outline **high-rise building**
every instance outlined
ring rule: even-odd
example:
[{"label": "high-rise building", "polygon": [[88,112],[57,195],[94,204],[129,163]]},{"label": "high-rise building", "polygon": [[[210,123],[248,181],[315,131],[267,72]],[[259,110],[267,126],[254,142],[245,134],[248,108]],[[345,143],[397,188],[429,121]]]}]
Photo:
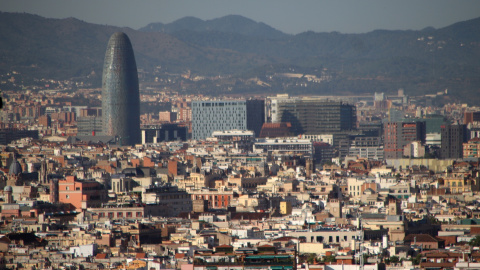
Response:
[{"label": "high-rise building", "polygon": [[463,143],[468,141],[468,134],[466,129],[466,125],[441,125],[441,142],[440,157],[443,159],[458,159],[463,157]]},{"label": "high-rise building", "polygon": [[93,136],[102,135],[103,133],[102,112],[101,108],[86,108],[80,109],[80,114],[77,118],[77,136]]},{"label": "high-rise building", "polygon": [[224,131],[236,129],[239,130],[247,130],[247,125],[246,100],[217,100],[215,101],[192,101],[192,139],[197,140],[201,140],[212,136],[213,131]]},{"label": "high-rise building", "polygon": [[183,126],[180,126],[176,124],[164,124],[158,128],[146,128],[141,130],[142,138],[142,144],[151,143],[158,143],[168,141],[187,141],[187,127]]},{"label": "high-rise building", "polygon": [[404,147],[409,143],[415,141],[419,141],[424,145],[426,138],[426,127],[425,122],[385,122],[384,125],[384,152],[385,159],[395,159],[402,158],[403,156]]},{"label": "high-rise building", "polygon": [[101,135],[103,131],[103,127],[102,120],[100,117],[93,116],[90,116],[86,117],[78,117],[77,120],[77,135],[80,136],[90,136]]},{"label": "high-rise building", "polygon": [[43,115],[38,118],[38,121],[39,125],[46,127],[51,127],[51,116],[49,115]]},{"label": "high-rise building", "polygon": [[254,99],[250,100],[246,100],[247,119],[247,129],[252,131],[254,132],[256,137],[260,136],[260,131],[261,133],[262,126],[265,122],[265,101],[263,100],[259,100]]},{"label": "high-rise building", "polygon": [[360,136],[356,136],[350,140],[351,143],[348,152],[348,156],[355,156],[359,158],[365,158],[375,160],[384,160],[384,152],[383,143],[380,137]]},{"label": "high-rise building", "polygon": [[104,135],[113,136],[118,136],[119,144],[125,144],[132,145],[136,143],[140,143],[140,103],[138,77],[136,64],[131,42],[125,33],[117,32],[112,35],[108,43],[104,62],[102,82],[102,107],[103,131]]},{"label": "high-rise building", "polygon": [[442,115],[429,114],[421,118],[415,118],[411,120],[414,121],[418,121],[425,122],[426,126],[426,133],[428,134],[435,133],[440,134],[441,132],[441,126],[446,124],[448,122],[447,121],[446,117]]},{"label": "high-rise building", "polygon": [[353,105],[337,101],[310,99],[287,99],[282,97],[276,100],[272,100],[272,122],[287,122],[291,123],[291,130],[295,135],[302,134],[329,134],[354,130],[356,129],[357,120],[356,113],[356,107]]},{"label": "high-rise building", "polygon": [[39,138],[39,134],[38,130],[31,130],[12,128],[1,128],[0,131],[0,145],[6,145],[12,142],[20,139],[29,137],[33,139],[37,139]]}]

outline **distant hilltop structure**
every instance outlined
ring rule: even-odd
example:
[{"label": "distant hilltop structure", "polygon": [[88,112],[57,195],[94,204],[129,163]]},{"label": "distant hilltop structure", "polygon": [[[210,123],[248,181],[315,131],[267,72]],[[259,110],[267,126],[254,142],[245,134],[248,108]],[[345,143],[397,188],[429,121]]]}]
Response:
[{"label": "distant hilltop structure", "polygon": [[104,135],[113,136],[118,136],[119,144],[128,145],[133,145],[140,142],[140,108],[139,87],[137,69],[134,54],[131,43],[127,35],[122,32],[117,32],[112,35],[109,40],[106,51],[103,70],[102,83],[102,113],[103,131]]}]

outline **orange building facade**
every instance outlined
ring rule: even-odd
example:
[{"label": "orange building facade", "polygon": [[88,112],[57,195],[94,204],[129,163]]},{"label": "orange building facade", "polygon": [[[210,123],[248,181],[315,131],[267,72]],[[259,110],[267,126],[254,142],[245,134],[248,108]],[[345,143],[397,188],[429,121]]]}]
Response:
[{"label": "orange building facade", "polygon": [[107,190],[99,183],[95,181],[78,181],[75,176],[67,176],[65,180],[61,180],[58,182],[59,202],[70,204],[77,209],[85,209],[89,207],[99,207],[103,203],[107,201]]}]

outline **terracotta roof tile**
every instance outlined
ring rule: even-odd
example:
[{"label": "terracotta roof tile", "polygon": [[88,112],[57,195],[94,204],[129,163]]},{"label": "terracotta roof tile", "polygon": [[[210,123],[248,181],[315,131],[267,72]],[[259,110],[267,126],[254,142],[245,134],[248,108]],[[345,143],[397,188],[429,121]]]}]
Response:
[{"label": "terracotta roof tile", "polygon": [[96,259],[106,259],[107,255],[108,254],[102,253],[100,253],[96,255]]}]

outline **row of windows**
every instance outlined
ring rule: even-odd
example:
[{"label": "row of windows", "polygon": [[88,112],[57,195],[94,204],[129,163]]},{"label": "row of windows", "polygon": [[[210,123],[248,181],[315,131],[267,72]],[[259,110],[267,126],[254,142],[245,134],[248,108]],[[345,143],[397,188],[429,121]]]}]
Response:
[{"label": "row of windows", "polygon": [[161,200],[176,199],[188,199],[190,195],[186,194],[176,195],[168,195],[160,194],[162,195],[158,196]]},{"label": "row of windows", "polygon": [[241,111],[239,112],[228,112],[226,113],[222,111],[216,111],[214,112],[205,112],[199,113],[193,116],[192,119],[198,121],[206,120],[210,120],[211,118],[209,117],[215,117],[215,119],[225,119],[235,117],[243,117],[243,119],[246,115],[246,113]]},{"label": "row of windows", "polygon": [[[311,236],[311,242],[315,242],[314,241],[321,243],[319,242],[324,242],[324,240],[325,240],[323,236]],[[334,238],[333,238],[334,236],[328,236],[328,241],[329,243],[333,242]],[[340,236],[335,236],[336,243],[340,242]],[[304,236],[300,236],[299,239],[305,241],[306,241],[306,237]],[[348,236],[343,236],[342,239],[344,241],[348,241]],[[351,238],[352,240],[356,239],[355,235],[352,235]]]},{"label": "row of windows", "polygon": [[[87,196],[87,200],[100,200],[101,198],[102,197],[98,195],[94,196],[96,195],[90,195],[92,196]],[[68,195],[65,195],[65,199],[70,199],[70,195],[66,194]]]},{"label": "row of windows", "polygon": [[195,125],[202,126],[206,124],[215,125],[215,124],[221,126],[227,125],[232,122],[236,122],[241,123],[246,120],[246,117],[237,117],[231,116],[233,117],[218,118],[214,118],[214,116],[209,116],[208,119],[194,119],[192,124]]},{"label": "row of windows", "polygon": [[215,107],[232,106],[244,105],[247,103],[243,101],[238,101],[236,102],[194,102],[192,103],[192,107]]},{"label": "row of windows", "polygon": [[397,193],[408,193],[408,190],[392,190],[392,192]]},{"label": "row of windows", "polygon": [[456,186],[458,185],[459,187],[463,186],[463,184],[460,180],[457,185],[457,182],[447,182],[447,186],[457,187]]},{"label": "row of windows", "polygon": [[[124,216],[124,212],[116,212],[116,217],[119,218],[125,217],[130,218],[128,217],[133,217],[132,212],[126,212]],[[106,213],[104,212],[100,212],[99,215],[99,217],[104,217],[108,216],[110,218],[115,218],[115,212],[110,212]],[[143,217],[143,216],[142,212],[136,212],[135,215],[135,217]]]},{"label": "row of windows", "polygon": [[[209,202],[209,206],[211,207],[213,206],[218,207],[221,205],[216,201],[214,202],[212,206],[212,202],[210,200]],[[228,206],[228,203],[222,201],[221,204],[222,207]]]},{"label": "row of windows", "polygon": [[[218,200],[218,196],[216,195],[194,195],[194,199],[201,200]],[[223,202],[225,199],[225,197],[227,198],[227,201],[230,201],[231,197],[230,196],[224,196],[221,195],[220,197]]]}]

